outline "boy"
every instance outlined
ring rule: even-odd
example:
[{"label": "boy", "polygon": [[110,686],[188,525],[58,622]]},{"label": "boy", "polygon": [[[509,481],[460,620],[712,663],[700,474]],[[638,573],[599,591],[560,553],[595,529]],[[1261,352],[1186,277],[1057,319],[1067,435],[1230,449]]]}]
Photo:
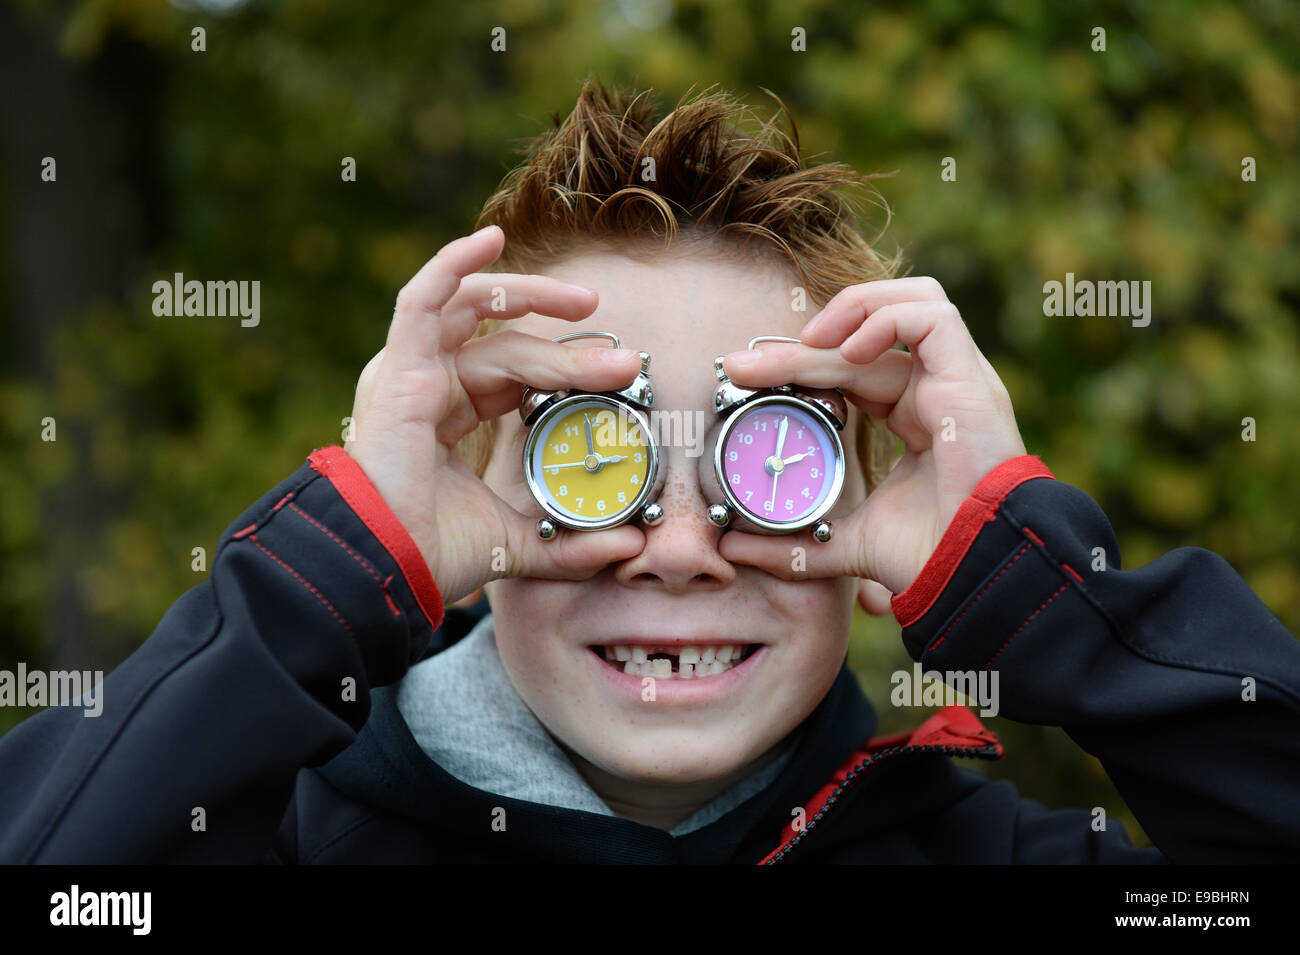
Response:
[{"label": "boy", "polygon": [[[660,120],[646,100],[609,94],[587,83],[570,117],[541,139],[484,208],[480,231],[446,245],[401,291],[384,350],[361,373],[348,448],[324,448],[229,527],[208,581],[178,600],[152,637],[106,681],[100,719],[51,708],[0,741],[0,859],[11,862],[230,861],[315,862],[1119,862],[1295,859],[1300,830],[1300,647],[1222,559],[1186,548],[1139,570],[1121,571],[1113,532],[1095,504],[1025,453],[1006,392],[934,279],[901,278],[864,243],[837,188],[856,179],[840,165],[804,167],[796,143],[770,127],[753,140],[734,127],[740,107],[726,94],[703,95]],[[520,467],[522,387],[616,390],[636,375],[638,349],[651,352],[657,407],[711,414],[714,354],[738,384],[840,387],[852,405],[844,440],[851,467],[826,545],[808,536],[760,537],[711,525],[688,448],[666,447],[662,521],[540,540]],[[900,619],[907,648],[929,671],[999,671],[1002,712],[1014,719],[1062,726],[1104,765],[1157,846],[1139,851],[1116,826],[1096,831],[1086,810],[1049,811],[953,760],[1000,756],[1001,745],[965,708],[948,707],[905,738],[873,739],[874,713],[844,663],[853,601]],[[607,656],[666,653],[677,661],[651,701]],[[628,349],[572,347],[550,340],[573,329],[615,332]],[[687,649],[723,660],[725,672],[680,680]],[[443,612],[486,586],[491,615]],[[824,307],[810,319],[790,306],[794,287]],[[755,335],[798,336],[800,342],[743,350]],[[889,469],[890,432],[907,448]],[[1107,570],[1091,570],[1096,547],[1109,556]]]}]

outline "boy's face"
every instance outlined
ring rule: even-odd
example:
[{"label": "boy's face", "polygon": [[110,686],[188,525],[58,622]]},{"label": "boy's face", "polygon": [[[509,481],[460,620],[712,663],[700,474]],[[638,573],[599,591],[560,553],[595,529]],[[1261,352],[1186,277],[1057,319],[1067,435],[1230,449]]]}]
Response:
[{"label": "boy's face", "polygon": [[[716,546],[723,531],[709,522],[698,476],[704,434],[682,429],[696,445],[661,448],[666,480],[659,500],[666,514],[657,526],[647,527],[644,551],[579,582],[508,578],[487,585],[502,662],[525,703],[559,741],[601,770],[627,780],[660,783],[702,782],[736,772],[769,752],[814,709],[830,687],[844,659],[857,582],[847,578],[789,582],[721,558]],[[799,283],[795,273],[774,263],[748,264],[676,252],[645,263],[609,251],[576,256],[546,270],[547,275],[595,289],[601,298],[594,314],[577,324],[531,314],[511,324],[514,329],[546,338],[589,329],[614,332],[623,347],[650,352],[656,407],[713,425],[714,356],[744,348],[758,334],[797,337],[812,312],[793,311],[791,289]],[[679,684],[689,695],[658,691],[655,701],[643,700],[641,679],[623,676],[624,663],[606,663],[603,648],[685,637],[695,646],[738,645],[752,649],[744,662],[723,674]],[[542,516],[523,482],[521,460],[525,434],[517,413],[500,418],[496,447],[483,479],[498,495],[527,515]],[[844,491],[831,519],[855,508],[866,495],[853,444],[857,410],[841,434],[849,466]]]}]

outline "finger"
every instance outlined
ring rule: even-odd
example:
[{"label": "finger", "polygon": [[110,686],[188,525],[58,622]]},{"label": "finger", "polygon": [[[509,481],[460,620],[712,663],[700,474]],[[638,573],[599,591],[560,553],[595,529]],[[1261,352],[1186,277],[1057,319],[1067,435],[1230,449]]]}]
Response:
[{"label": "finger", "polygon": [[859,583],[857,596],[858,602],[865,612],[873,616],[892,616],[891,602],[893,595],[886,587],[876,581],[868,579],[861,579]]},{"label": "finger", "polygon": [[[460,382],[478,410],[484,410],[499,404],[503,393],[517,405],[525,384],[544,391],[573,388],[595,391],[615,390],[631,383],[640,369],[640,358],[635,350],[603,347],[573,347],[510,329],[465,342],[457,353],[455,363]],[[491,399],[494,404],[479,406],[483,399]]]},{"label": "finger", "polygon": [[[376,355],[371,358],[360,374],[355,391],[352,418],[354,423],[367,417],[367,412],[375,390],[380,368],[384,358],[385,350],[381,349]],[[344,444],[345,450],[351,451],[354,441],[350,437]],[[349,428],[349,434],[355,435],[355,428]]]},{"label": "finger", "polygon": [[[900,401],[893,405],[884,419],[890,431],[903,440],[906,450],[918,453],[930,449],[933,445],[934,439],[933,429],[920,419],[915,387],[911,388],[904,395]],[[935,427],[942,427],[942,418],[936,418]]]},{"label": "finger", "polygon": [[482,598],[484,591],[481,586],[465,597],[453,603],[453,606],[460,607],[471,607],[475,604]]},{"label": "finger", "polygon": [[832,298],[822,310],[810,319],[800,336],[802,342],[812,347],[829,348],[837,347],[862,324],[865,318],[884,307],[908,302],[947,301],[947,297],[940,283],[929,277],[909,277],[863,283],[844,288]]},{"label": "finger", "polygon": [[[882,417],[888,414],[888,408],[901,398],[912,375],[913,357],[899,350],[888,350],[871,363],[855,364],[847,362],[836,348],[811,348],[801,344],[765,344],[761,349],[733,352],[724,357],[724,371],[737,384],[748,387],[770,387],[775,385],[796,383],[812,388],[839,388],[864,411]],[[875,410],[868,410],[863,404],[871,404]]]},{"label": "finger", "polygon": [[634,525],[628,524],[602,531],[576,531],[560,528],[551,540],[542,540],[536,532],[536,519],[510,509],[506,522],[510,540],[506,576],[566,580],[583,580],[591,577],[613,563],[632,558],[642,551],[645,541],[644,531]]},{"label": "finger", "polygon": [[456,292],[442,309],[442,346],[445,351],[452,351],[471,338],[480,323],[488,319],[513,319],[532,313],[554,317],[569,321],[578,321],[590,315],[598,305],[598,294],[592,289],[563,282],[547,276],[506,273],[478,273],[464,278]]},{"label": "finger", "polygon": [[978,350],[956,307],[946,302],[915,302],[886,306],[873,313],[841,344],[839,351],[846,360],[853,363],[870,364],[899,342],[907,346],[927,374],[958,380],[976,381],[983,377],[978,361]]},{"label": "finger", "polygon": [[504,232],[497,226],[490,226],[471,235],[454,240],[438,251],[399,292],[387,342],[390,354],[397,356],[399,361],[430,360],[437,356],[441,348],[441,310],[456,292],[463,278],[488,266],[500,256],[504,243]]},{"label": "finger", "polygon": [[859,542],[863,538],[857,528],[858,520],[855,514],[836,520],[831,541],[824,543],[814,541],[810,530],[788,535],[761,535],[734,530],[721,535],[718,546],[719,553],[729,562],[757,567],[781,579],[790,581],[844,576],[857,577],[870,577],[870,572],[861,566],[863,559]]}]

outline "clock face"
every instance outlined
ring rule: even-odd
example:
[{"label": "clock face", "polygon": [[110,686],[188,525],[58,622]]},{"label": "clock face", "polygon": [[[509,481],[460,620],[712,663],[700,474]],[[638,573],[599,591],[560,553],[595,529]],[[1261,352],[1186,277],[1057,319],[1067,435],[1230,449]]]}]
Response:
[{"label": "clock face", "polygon": [[526,449],[529,484],[545,511],[569,524],[587,526],[612,526],[641,504],[654,477],[655,453],[649,442],[643,417],[611,400],[583,396],[562,400],[535,424]]},{"label": "clock face", "polygon": [[774,525],[802,523],[825,513],[834,503],[842,483],[843,464],[842,447],[836,434],[822,421],[800,405],[780,398],[751,405],[732,421],[723,436],[717,463],[733,502],[743,515]]}]

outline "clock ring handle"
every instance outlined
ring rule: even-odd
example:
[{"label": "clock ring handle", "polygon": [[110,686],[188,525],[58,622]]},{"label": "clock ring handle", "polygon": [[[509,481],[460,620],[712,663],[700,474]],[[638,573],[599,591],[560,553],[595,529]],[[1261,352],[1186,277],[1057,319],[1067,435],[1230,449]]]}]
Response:
[{"label": "clock ring handle", "polygon": [[[756,389],[747,389],[736,385],[729,380],[724,370],[724,356],[717,356],[714,360],[714,368],[716,377],[719,381],[724,383],[715,397],[715,410],[721,412],[747,398],[757,393]],[[780,336],[759,336],[749,340],[748,349],[753,350],[755,345],[760,342],[772,342],[799,343],[799,339]]]},{"label": "clock ring handle", "polygon": [[751,339],[747,347],[749,350],[753,350],[755,345],[760,342],[800,343],[800,339],[781,336],[766,335],[768,336],[759,336]]},{"label": "clock ring handle", "polygon": [[[561,343],[579,339],[602,338],[609,340],[613,348],[617,349],[621,347],[619,338],[613,333],[602,331],[589,331],[570,334],[554,338],[552,342]],[[652,395],[647,391],[648,383],[635,383],[623,392],[630,399],[648,405]],[[638,352],[641,362],[641,376],[647,376],[649,371],[650,356],[646,351]]]},{"label": "clock ring handle", "polygon": [[609,340],[612,344],[613,349],[617,349],[621,347],[618,337],[614,333],[599,331],[586,331],[566,335],[554,338],[553,342],[558,343],[562,343],[574,340],[596,338],[603,338]]},{"label": "clock ring handle", "polygon": [[[535,389],[526,385],[522,393],[519,413],[526,427],[531,425],[544,405],[566,392],[560,391],[547,391]],[[613,348],[617,349],[621,347],[618,337],[614,333],[593,331],[585,331],[552,338],[553,343],[563,343],[574,340],[596,338],[606,339],[611,342]]]},{"label": "clock ring handle", "polygon": [[[649,376],[650,354],[641,350],[639,354],[641,366],[637,375],[630,385],[613,393],[645,408],[651,407],[653,403],[653,391]],[[568,393],[564,391],[539,391],[527,385],[523,391],[519,410],[525,426],[532,426],[542,408],[556,398]],[[618,335],[605,331],[585,331],[560,336],[551,340],[555,343],[563,343],[575,340],[596,338],[608,340],[614,349],[622,348]]]},{"label": "clock ring handle", "polygon": [[[838,429],[843,429],[847,421],[847,406],[841,390],[837,388],[821,389],[801,388],[797,386],[784,386],[781,390],[794,393],[817,405],[827,414]],[[751,351],[758,342],[800,343],[800,339],[782,336],[769,335],[758,336],[750,340],[748,347]]]}]

